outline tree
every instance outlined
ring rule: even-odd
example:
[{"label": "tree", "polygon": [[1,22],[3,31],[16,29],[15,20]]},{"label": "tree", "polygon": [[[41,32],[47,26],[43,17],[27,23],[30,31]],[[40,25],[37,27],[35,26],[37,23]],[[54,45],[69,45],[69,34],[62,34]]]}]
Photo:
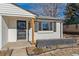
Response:
[{"label": "tree", "polygon": [[66,24],[78,24],[79,22],[79,18],[78,20],[79,16],[79,4],[78,3],[74,4],[76,3],[69,3],[71,4],[67,4],[65,14],[66,17],[64,18],[66,18],[65,23]]},{"label": "tree", "polygon": [[59,6],[55,3],[51,4],[52,3],[48,4],[44,4],[42,10],[43,8],[43,12],[48,16],[51,16],[56,17],[57,15],[57,6]]},{"label": "tree", "polygon": [[28,4],[33,7],[34,7],[32,11],[40,15],[45,16],[57,17],[59,14],[58,10],[60,5],[62,4],[56,3],[40,3],[32,4],[34,3],[30,4],[32,3]]}]

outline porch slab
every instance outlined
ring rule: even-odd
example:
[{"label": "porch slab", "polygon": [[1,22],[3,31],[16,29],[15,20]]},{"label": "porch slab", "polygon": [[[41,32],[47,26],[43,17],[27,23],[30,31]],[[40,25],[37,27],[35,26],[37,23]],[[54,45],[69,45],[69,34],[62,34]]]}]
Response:
[{"label": "porch slab", "polygon": [[12,49],[19,49],[28,47],[32,47],[31,46],[30,42],[24,41],[19,41],[15,42],[9,42],[2,48],[5,49],[7,48]]}]

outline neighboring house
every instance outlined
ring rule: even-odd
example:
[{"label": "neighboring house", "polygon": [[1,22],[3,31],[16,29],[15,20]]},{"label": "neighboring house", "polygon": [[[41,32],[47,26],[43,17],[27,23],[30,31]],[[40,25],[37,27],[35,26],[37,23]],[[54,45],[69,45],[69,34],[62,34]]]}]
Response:
[{"label": "neighboring house", "polygon": [[46,40],[51,39],[58,39],[63,38],[63,22],[59,20],[61,19],[59,18],[50,17],[42,16],[38,16],[34,14],[33,13],[23,9],[13,4],[0,4],[0,50],[4,45],[5,47],[6,43],[11,42],[17,42],[19,40],[31,41],[33,46],[36,40],[39,40],[48,39]]}]

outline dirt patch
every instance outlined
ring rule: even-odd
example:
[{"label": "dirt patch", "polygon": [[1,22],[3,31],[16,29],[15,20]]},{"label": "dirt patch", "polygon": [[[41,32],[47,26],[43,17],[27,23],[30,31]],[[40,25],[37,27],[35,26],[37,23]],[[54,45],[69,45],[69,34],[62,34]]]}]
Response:
[{"label": "dirt patch", "polygon": [[10,50],[1,50],[0,52],[0,56],[11,56],[13,50],[12,49]]},{"label": "dirt patch", "polygon": [[6,52],[6,56],[11,56],[11,55],[13,51],[13,49],[11,49]]},{"label": "dirt patch", "polygon": [[72,35],[74,34],[64,34],[64,37],[67,38],[72,38],[76,40],[77,44],[79,44],[79,35],[77,34]]},{"label": "dirt patch", "polygon": [[[54,46],[46,48],[37,48],[29,47],[31,48],[26,48],[27,54],[30,56],[36,56],[34,55],[41,56],[72,56],[74,54],[78,54],[79,56],[79,45],[70,45],[72,46],[66,45],[58,45]],[[79,35],[65,34],[64,33],[64,37],[67,38],[72,38],[76,40],[78,44],[79,42]]]},{"label": "dirt patch", "polygon": [[39,54],[39,56],[72,56],[74,54],[78,54],[79,56],[79,46],[75,46],[77,47],[67,48],[65,48],[53,50],[45,53]]},{"label": "dirt patch", "polygon": [[5,56],[6,55],[6,51],[0,51],[0,56]]},{"label": "dirt patch", "polygon": [[42,48],[36,48],[28,47],[30,48],[26,48],[26,51],[29,56],[38,55],[45,52],[49,50],[50,49]]},{"label": "dirt patch", "polygon": [[54,49],[42,48],[29,48],[25,49],[27,50],[29,56],[72,56],[74,54],[79,54],[79,44],[78,46],[65,48],[60,48]]},{"label": "dirt patch", "polygon": [[[55,49],[51,49],[53,50],[43,53],[39,54],[39,56],[72,56],[74,54],[78,54],[79,56],[79,44],[78,46],[79,42],[79,35],[66,34],[64,34],[64,37],[67,38],[72,38],[77,41],[77,45],[70,47],[65,47],[64,44],[62,48],[61,44],[59,47],[59,45],[55,46],[58,48]],[[60,49],[60,47],[61,47],[61,48]]]}]

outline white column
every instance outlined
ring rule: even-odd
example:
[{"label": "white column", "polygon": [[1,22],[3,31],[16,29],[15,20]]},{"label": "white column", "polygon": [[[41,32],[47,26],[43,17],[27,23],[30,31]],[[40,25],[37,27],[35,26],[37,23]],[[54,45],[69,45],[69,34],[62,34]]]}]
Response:
[{"label": "white column", "polygon": [[27,29],[26,34],[26,38],[27,36],[26,41],[29,41],[29,37],[28,32],[29,34],[28,25],[28,21],[26,19],[26,24],[27,28],[25,29]]},{"label": "white column", "polygon": [[0,51],[2,47],[2,16],[0,14]]},{"label": "white column", "polygon": [[60,23],[61,29],[60,27],[61,32],[60,36],[61,34],[61,38],[63,38],[63,23]]}]

